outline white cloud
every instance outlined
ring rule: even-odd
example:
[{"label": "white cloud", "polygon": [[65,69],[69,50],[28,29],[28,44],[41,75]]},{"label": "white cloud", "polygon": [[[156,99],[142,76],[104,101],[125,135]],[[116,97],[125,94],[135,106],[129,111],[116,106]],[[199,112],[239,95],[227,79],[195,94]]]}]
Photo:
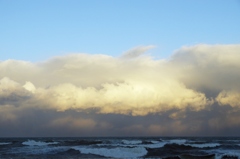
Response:
[{"label": "white cloud", "polygon": [[27,81],[23,87],[27,90],[31,92],[31,93],[35,93],[36,88],[35,87],[31,82]]},{"label": "white cloud", "polygon": [[240,92],[235,91],[231,90],[232,91],[221,91],[217,97],[216,100],[219,104],[220,105],[230,105],[232,107],[240,107]]},{"label": "white cloud", "polygon": [[[240,45],[197,45],[195,46],[182,48],[173,55],[170,60],[159,60],[153,59],[149,56],[140,56],[146,51],[154,47],[153,46],[139,47],[126,52],[122,57],[117,58],[105,55],[73,54],[65,56],[55,57],[47,61],[35,63],[11,60],[0,62],[0,74],[1,78],[0,93],[0,98],[8,98],[8,101],[17,96],[25,100],[18,100],[18,105],[26,107],[38,107],[44,109],[54,109],[59,111],[63,111],[71,109],[79,111],[83,111],[89,109],[96,109],[98,113],[113,113],[137,115],[146,115],[150,113],[158,113],[174,109],[181,111],[188,109],[195,111],[202,110],[212,104],[214,96],[207,96],[207,91],[215,91],[220,94],[216,99],[220,104],[224,105],[229,103],[225,96],[223,98],[221,91],[232,89],[240,90],[239,82],[240,78],[239,70],[240,70],[239,56]],[[179,114],[172,114],[171,118],[178,118]],[[233,98],[238,100],[238,91]],[[229,104],[234,106],[237,104]]]},{"label": "white cloud", "polygon": [[23,90],[21,85],[18,83],[12,80],[7,77],[3,77],[5,78],[0,79],[0,98],[7,98],[7,97],[15,95],[16,96],[25,96],[27,95],[27,91]]},{"label": "white cloud", "polygon": [[203,91],[203,89],[211,90],[219,92],[223,90],[236,89],[240,90],[240,83],[239,85],[240,77],[239,71],[240,69],[240,45],[208,45],[202,44],[188,47],[184,47],[176,51],[174,55],[171,58],[170,63],[175,66],[179,73],[177,78],[189,87],[194,89]]},{"label": "white cloud", "polygon": [[138,57],[143,54],[147,51],[156,47],[157,46],[151,45],[147,45],[149,46],[142,46],[136,47],[128,51],[124,52],[122,56],[121,57],[121,58],[125,58],[129,59]]}]

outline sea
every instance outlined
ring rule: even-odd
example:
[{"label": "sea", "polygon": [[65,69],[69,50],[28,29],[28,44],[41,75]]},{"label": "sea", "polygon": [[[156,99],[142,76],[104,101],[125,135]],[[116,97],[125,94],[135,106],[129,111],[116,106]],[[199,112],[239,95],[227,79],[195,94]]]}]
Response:
[{"label": "sea", "polygon": [[54,159],[73,158],[71,159],[80,158],[148,158],[171,159],[240,159],[240,137],[73,137],[75,138],[67,137],[61,137],[57,138],[53,137],[45,138],[0,138],[0,158],[3,159],[7,158],[10,159],[45,159],[50,158]]}]

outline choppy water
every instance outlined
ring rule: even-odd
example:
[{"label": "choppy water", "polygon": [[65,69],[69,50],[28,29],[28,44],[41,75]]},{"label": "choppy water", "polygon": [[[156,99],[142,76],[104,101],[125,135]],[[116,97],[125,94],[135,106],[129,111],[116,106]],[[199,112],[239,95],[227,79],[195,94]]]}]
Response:
[{"label": "choppy water", "polygon": [[[113,137],[107,138],[0,138],[0,158],[190,158],[209,158],[222,159],[229,158],[240,159],[240,137],[205,137],[207,138],[199,137],[129,137],[123,137],[119,138]],[[213,156],[206,156],[211,155]]]}]

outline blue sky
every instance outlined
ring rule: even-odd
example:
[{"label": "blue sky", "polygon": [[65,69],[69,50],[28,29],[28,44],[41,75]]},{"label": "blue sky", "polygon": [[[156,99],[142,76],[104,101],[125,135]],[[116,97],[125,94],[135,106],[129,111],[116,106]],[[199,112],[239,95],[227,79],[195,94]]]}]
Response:
[{"label": "blue sky", "polygon": [[127,1],[113,0],[53,0],[49,1],[45,0],[24,0],[18,1],[0,0],[0,19],[1,23],[0,28],[0,60],[15,59],[35,62],[45,60],[51,57],[71,53],[107,54],[115,57],[119,56],[126,51],[137,46],[156,45],[157,47],[149,51],[155,58],[168,58],[175,50],[187,45],[193,45],[201,43],[210,44],[235,44],[240,43],[240,19],[240,0],[203,0],[199,1],[187,0],[131,0]]}]

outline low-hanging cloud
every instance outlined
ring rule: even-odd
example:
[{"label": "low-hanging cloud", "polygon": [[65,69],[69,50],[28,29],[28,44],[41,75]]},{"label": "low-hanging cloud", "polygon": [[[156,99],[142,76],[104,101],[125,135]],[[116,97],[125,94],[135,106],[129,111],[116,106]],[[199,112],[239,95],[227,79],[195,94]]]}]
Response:
[{"label": "low-hanging cloud", "polygon": [[[138,47],[126,52],[121,57],[114,57],[106,55],[78,54],[71,54],[64,56],[54,57],[48,60],[35,63],[26,61],[10,60],[0,62],[0,107],[1,119],[0,124],[12,123],[16,124],[23,120],[32,113],[38,111],[47,111],[52,112],[53,116],[48,114],[45,120],[38,121],[44,128],[60,129],[66,125],[72,130],[81,130],[81,128],[91,131],[96,128],[109,130],[110,128],[114,131],[122,134],[133,131],[136,129],[144,135],[148,133],[155,135],[159,133],[167,134],[174,131],[174,128],[178,128],[174,134],[190,132],[194,133],[200,131],[204,128],[209,127],[209,132],[226,128],[237,126],[238,114],[240,111],[240,72],[240,45],[211,45],[202,44],[198,45],[180,48],[168,59],[154,59],[148,54],[143,54],[155,46],[146,46]],[[146,124],[142,124],[138,122],[123,126],[119,128],[114,127],[115,123],[111,123],[107,120],[102,120],[98,122],[96,118],[86,117],[72,117],[69,113],[63,114],[68,111],[72,111],[80,113],[95,113],[95,117],[103,115],[114,114],[118,116],[129,116],[141,119]],[[147,124],[143,118],[150,118],[151,114],[153,116],[159,115],[164,122],[160,124],[156,121],[152,123]],[[191,120],[197,116],[203,120],[197,119]]]},{"label": "low-hanging cloud", "polygon": [[[157,113],[173,109],[181,110],[188,108],[194,111],[202,110],[207,106],[212,104],[213,100],[206,97],[204,93],[187,87],[183,81],[179,80],[178,76],[175,72],[176,67],[171,61],[163,60],[155,60],[148,56],[143,56],[129,57],[124,54],[124,58],[116,58],[104,55],[76,54],[66,56],[56,57],[44,62],[36,63],[32,63],[20,61],[7,61],[1,62],[2,67],[1,72],[2,77],[0,86],[2,90],[7,89],[10,93],[5,92],[0,95],[10,98],[13,94],[19,98],[22,96],[27,97],[27,99],[18,99],[18,105],[31,106],[41,107],[44,109],[55,109],[58,111],[64,111],[69,109],[73,109],[79,111],[83,111],[89,109],[97,109],[99,113],[110,113],[134,115],[146,115],[150,113]],[[153,47],[153,46],[132,49],[133,53],[145,51]],[[3,73],[4,68],[13,68],[12,64],[20,66]],[[15,72],[22,72],[21,76],[16,76]],[[131,50],[127,53],[131,56]]]}]

